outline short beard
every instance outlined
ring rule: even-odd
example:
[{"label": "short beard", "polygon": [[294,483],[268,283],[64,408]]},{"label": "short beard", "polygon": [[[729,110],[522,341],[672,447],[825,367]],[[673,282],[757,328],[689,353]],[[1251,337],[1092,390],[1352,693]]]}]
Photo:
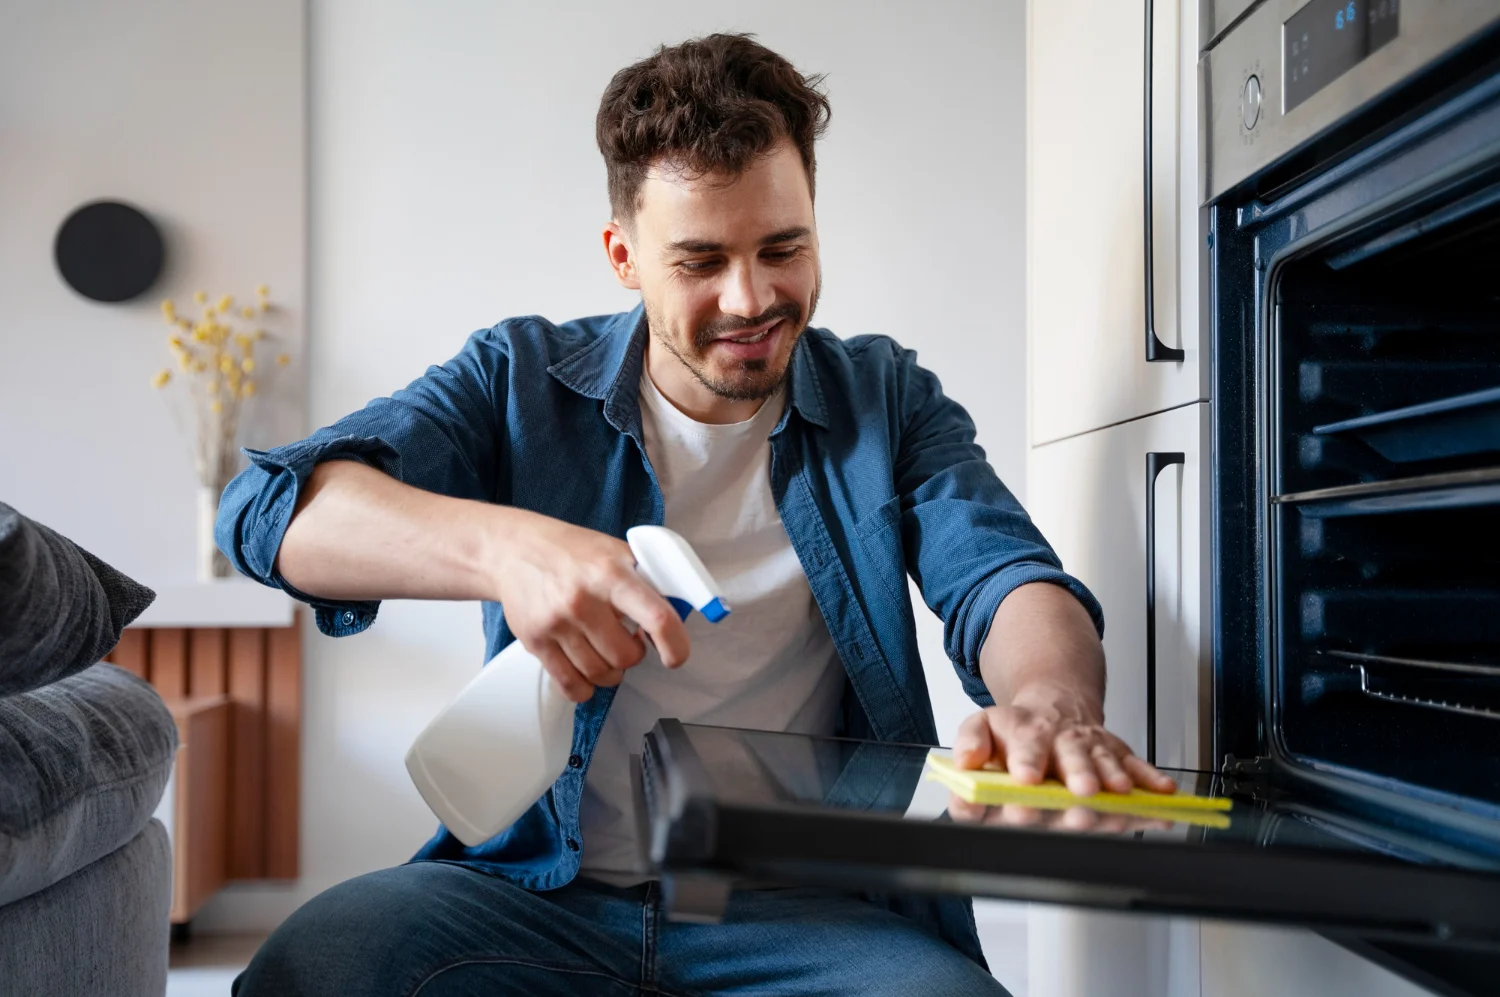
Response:
[{"label": "short beard", "polygon": [[[817,306],[821,285],[820,279],[814,288],[807,316],[803,317],[800,305],[791,301],[777,303],[757,317],[746,320],[724,316],[695,331],[693,337],[694,347],[701,352],[717,339],[741,329],[752,328],[777,320],[789,322],[795,329],[792,338],[792,347],[784,367],[773,376],[738,379],[733,382],[716,381],[710,378],[702,363],[684,355],[647,309],[648,326],[657,342],[682,363],[702,386],[719,397],[732,401],[757,401],[769,398],[779,390],[788,377],[795,352],[800,346],[800,339]],[[769,368],[767,360],[748,360],[739,365],[739,371],[749,374],[766,374]]]}]

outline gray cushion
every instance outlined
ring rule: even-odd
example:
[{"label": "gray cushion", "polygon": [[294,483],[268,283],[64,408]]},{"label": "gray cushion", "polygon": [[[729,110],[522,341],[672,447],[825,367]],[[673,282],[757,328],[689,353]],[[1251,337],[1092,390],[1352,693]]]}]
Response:
[{"label": "gray cushion", "polygon": [[116,645],[122,629],[152,603],[154,593],[86,552],[62,536],[0,502],[0,696],[37,688],[96,664]]},{"label": "gray cushion", "polygon": [[167,986],[172,857],[169,839],[160,822],[152,821],[125,845],[55,885],[14,904],[0,908],[0,995],[89,997],[161,997]]},{"label": "gray cushion", "polygon": [[178,745],[176,724],[155,690],[141,679],[110,664],[99,664],[81,673],[32,692],[0,699],[0,906],[45,888],[125,844],[147,824],[162,796]]}]

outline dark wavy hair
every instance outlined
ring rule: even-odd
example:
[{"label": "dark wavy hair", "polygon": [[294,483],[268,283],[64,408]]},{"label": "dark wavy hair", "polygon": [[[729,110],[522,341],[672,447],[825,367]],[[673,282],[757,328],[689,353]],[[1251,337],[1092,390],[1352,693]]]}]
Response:
[{"label": "dark wavy hair", "polygon": [[617,72],[603,94],[596,120],[596,140],[606,163],[610,204],[616,220],[629,224],[638,207],[639,191],[649,169],[661,160],[690,177],[719,172],[737,176],[782,139],[790,140],[801,156],[811,189],[815,172],[814,142],[827,128],[832,109],[821,87],[823,76],[804,76],[789,61],[754,40],[753,35],[719,33],[658,49],[653,55]]}]

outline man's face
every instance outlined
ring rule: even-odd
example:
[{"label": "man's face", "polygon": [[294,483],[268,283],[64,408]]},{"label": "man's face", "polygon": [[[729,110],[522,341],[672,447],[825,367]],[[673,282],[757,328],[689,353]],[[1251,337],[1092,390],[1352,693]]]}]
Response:
[{"label": "man's face", "polygon": [[[819,291],[818,248],[811,195],[805,170],[795,147],[784,141],[735,178],[717,174],[685,178],[666,165],[652,170],[643,185],[636,215],[628,230],[612,224],[605,231],[606,247],[622,284],[641,290],[655,348],[660,347],[678,362],[664,367],[680,390],[730,401],[759,400],[771,395],[784,379],[796,342],[813,314]],[[653,361],[650,370],[657,379],[663,365]],[[672,397],[668,384],[657,384]]]}]

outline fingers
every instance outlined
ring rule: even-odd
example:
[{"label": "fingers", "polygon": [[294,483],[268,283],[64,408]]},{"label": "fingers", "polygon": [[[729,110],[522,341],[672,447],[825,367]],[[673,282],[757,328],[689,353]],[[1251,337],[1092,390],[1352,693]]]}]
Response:
[{"label": "fingers", "polygon": [[1177,786],[1176,781],[1133,753],[1127,744],[1117,736],[1106,731],[1103,733],[1105,743],[1131,780],[1132,784],[1156,792],[1170,793],[1176,791]]},{"label": "fingers", "polygon": [[639,663],[645,652],[644,640],[637,634],[630,632],[622,619],[615,614],[607,604],[600,602],[589,605],[580,616],[579,625],[593,651],[609,669],[621,672]]},{"label": "fingers", "polygon": [[974,769],[981,767],[993,759],[1003,762],[1003,757],[996,758],[995,746],[996,742],[992,737],[988,711],[984,710],[971,715],[961,722],[954,744],[953,753],[955,762],[962,768]]},{"label": "fingers", "polygon": [[558,636],[557,643],[569,660],[576,671],[593,686],[617,686],[624,677],[623,671],[612,667],[599,655],[585,635],[576,629],[564,632]]},{"label": "fingers", "polygon": [[1090,750],[1093,739],[1087,731],[1079,728],[1067,728],[1054,738],[1053,753],[1056,767],[1059,776],[1071,792],[1079,796],[1089,796],[1099,791],[1100,782]]},{"label": "fingers", "polygon": [[664,598],[633,572],[628,572],[612,587],[609,598],[616,610],[635,621],[655,645],[664,665],[669,668],[679,667],[687,660],[690,648],[688,635],[682,621]]},{"label": "fingers", "polygon": [[1124,741],[1097,725],[1055,721],[1020,707],[989,707],[966,718],[959,727],[953,751],[955,761],[962,768],[978,768],[989,762],[998,762],[1021,784],[1038,784],[1051,773],[1067,785],[1070,791],[1079,796],[1090,796],[1103,789],[1123,794],[1138,786],[1156,792],[1174,792],[1176,781],[1134,755]]},{"label": "fingers", "polygon": [[1002,744],[1007,770],[1019,783],[1036,784],[1042,781],[1047,770],[1049,758],[1053,755],[1053,745],[1056,727],[1044,719],[1012,709],[986,710],[991,719],[992,729]]},{"label": "fingers", "polygon": [[1155,792],[1168,793],[1176,792],[1176,781],[1142,759],[1132,754],[1126,754],[1122,760],[1122,765],[1137,785]]},{"label": "fingers", "polygon": [[1106,744],[1096,743],[1090,748],[1090,755],[1096,771],[1105,789],[1117,793],[1128,793],[1133,785],[1133,779],[1126,771],[1121,762]]},{"label": "fingers", "polygon": [[527,648],[539,659],[547,673],[554,679],[567,698],[574,703],[586,702],[592,696],[593,687],[573,665],[569,658],[556,641],[548,640],[534,647]]}]

